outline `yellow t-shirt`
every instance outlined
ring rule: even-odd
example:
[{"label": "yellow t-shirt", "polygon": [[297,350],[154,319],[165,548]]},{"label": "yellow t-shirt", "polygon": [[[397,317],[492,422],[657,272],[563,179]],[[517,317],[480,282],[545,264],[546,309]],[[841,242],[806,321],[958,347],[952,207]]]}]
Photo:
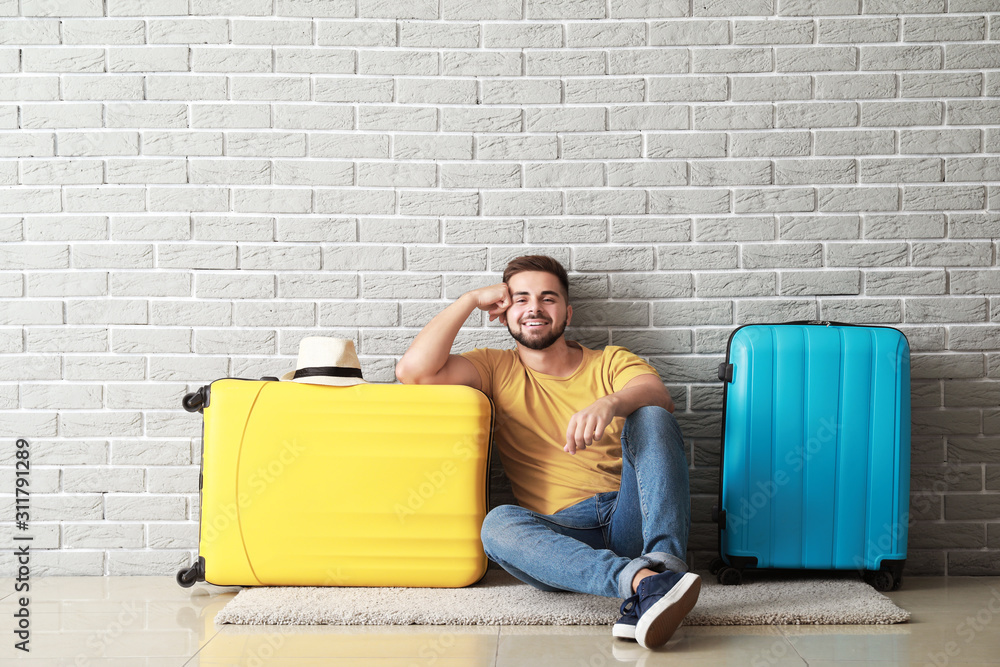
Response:
[{"label": "yellow t-shirt", "polygon": [[625,418],[614,418],[604,437],[585,450],[572,456],[564,451],[566,429],[572,415],[602,397],[620,390],[635,377],[646,374],[658,375],[654,369],[625,348],[610,345],[602,350],[589,349],[575,342],[568,343],[583,349],[583,360],[574,373],[566,377],[558,377],[535,372],[522,364],[515,350],[479,348],[461,355],[473,363],[480,375],[484,392],[493,399],[496,411],[495,439],[500,457],[519,505],[543,514],[552,514],[598,493],[619,490],[622,465],[620,438]]}]

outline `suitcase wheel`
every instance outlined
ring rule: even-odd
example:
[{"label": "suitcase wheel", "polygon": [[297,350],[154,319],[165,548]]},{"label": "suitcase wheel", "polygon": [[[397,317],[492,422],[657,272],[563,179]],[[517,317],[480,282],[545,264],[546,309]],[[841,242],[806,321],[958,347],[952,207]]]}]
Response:
[{"label": "suitcase wheel", "polygon": [[181,402],[185,410],[189,412],[196,412],[202,409],[205,405],[205,399],[204,388],[203,388],[196,392],[186,394]]},{"label": "suitcase wheel", "polygon": [[891,572],[883,570],[878,571],[865,571],[863,579],[870,585],[880,592],[884,592],[898,590],[901,585],[901,577],[894,576]]},{"label": "suitcase wheel", "polygon": [[717,557],[710,562],[709,566],[709,570],[712,575],[718,575],[721,571],[726,565],[724,559]]},{"label": "suitcase wheel", "polygon": [[742,578],[742,572],[735,568],[725,566],[717,573],[717,580],[721,585],[732,586],[741,584]]},{"label": "suitcase wheel", "polygon": [[188,568],[183,568],[176,573],[176,582],[182,587],[189,588],[199,581],[204,580],[203,562],[200,558],[199,561]]}]

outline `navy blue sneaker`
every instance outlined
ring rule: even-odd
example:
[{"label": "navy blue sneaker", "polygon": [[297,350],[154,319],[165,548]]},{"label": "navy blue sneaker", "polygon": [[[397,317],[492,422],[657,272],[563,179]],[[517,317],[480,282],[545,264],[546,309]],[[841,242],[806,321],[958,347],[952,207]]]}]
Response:
[{"label": "navy blue sneaker", "polygon": [[639,620],[638,611],[638,595],[634,595],[624,600],[620,607],[620,612],[622,616],[614,625],[612,629],[612,636],[618,638],[634,640],[636,635],[636,626]]},{"label": "navy blue sneaker", "polygon": [[699,596],[701,584],[701,578],[693,573],[664,572],[660,574],[648,577],[640,582],[636,592],[638,599],[635,608],[638,618],[635,628],[635,640],[645,648],[656,648],[667,643],[688,613],[694,608]]}]

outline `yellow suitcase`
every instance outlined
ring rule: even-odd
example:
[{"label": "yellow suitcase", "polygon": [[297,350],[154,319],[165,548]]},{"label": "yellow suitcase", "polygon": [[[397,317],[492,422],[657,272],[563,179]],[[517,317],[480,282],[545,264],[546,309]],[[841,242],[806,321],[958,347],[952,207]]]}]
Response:
[{"label": "yellow suitcase", "polygon": [[200,580],[220,585],[462,587],[476,582],[484,575],[487,564],[479,534],[488,506],[488,478],[493,412],[489,398],[470,387],[369,384],[341,387],[288,382],[222,379],[184,398],[185,409],[204,413],[199,558],[192,567],[178,571],[177,582],[186,587]]}]

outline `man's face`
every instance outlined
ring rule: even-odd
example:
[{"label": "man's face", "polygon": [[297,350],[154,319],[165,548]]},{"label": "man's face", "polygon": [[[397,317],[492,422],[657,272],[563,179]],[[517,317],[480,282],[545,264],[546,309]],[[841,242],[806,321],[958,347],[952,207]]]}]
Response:
[{"label": "man's face", "polygon": [[513,275],[507,283],[512,299],[512,304],[505,314],[507,327],[514,339],[527,348],[537,350],[545,349],[561,337],[572,316],[572,307],[567,304],[561,283],[557,277],[546,272],[528,271]]}]

